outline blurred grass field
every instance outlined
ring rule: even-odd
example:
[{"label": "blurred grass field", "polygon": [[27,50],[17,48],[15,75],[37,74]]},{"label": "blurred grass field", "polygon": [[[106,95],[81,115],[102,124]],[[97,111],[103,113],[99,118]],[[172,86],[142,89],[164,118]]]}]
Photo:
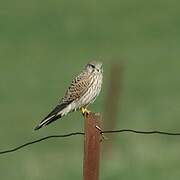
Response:
[{"label": "blurred grass field", "polygon": [[[142,130],[150,130],[154,129],[175,132],[180,130],[180,84],[179,80],[180,74],[180,13],[179,8],[180,2],[176,0],[157,0],[147,1],[139,0],[85,1],[79,0],[75,1],[55,0],[48,1],[36,0],[26,1],[14,0],[0,1],[0,112],[1,116],[0,137],[0,151],[46,135],[59,134],[77,131],[83,131],[83,119],[80,113],[73,113],[36,133],[32,129],[56,104],[65,91],[71,80],[82,68],[88,61],[94,58],[100,58],[104,64],[104,84],[102,93],[92,107],[93,111],[103,112],[108,82],[108,72],[113,59],[122,63],[124,67],[123,82],[119,112],[119,120],[116,128],[130,128]],[[137,180],[141,179],[152,180],[177,180],[180,176],[180,144],[179,137],[149,136],[126,134],[119,134],[114,140],[112,157],[108,160],[102,156],[101,167],[101,180],[132,179]],[[50,140],[34,145],[11,154],[0,156],[0,179],[5,180],[18,179],[31,180],[82,179],[83,143],[83,137],[71,137],[73,138]]]}]

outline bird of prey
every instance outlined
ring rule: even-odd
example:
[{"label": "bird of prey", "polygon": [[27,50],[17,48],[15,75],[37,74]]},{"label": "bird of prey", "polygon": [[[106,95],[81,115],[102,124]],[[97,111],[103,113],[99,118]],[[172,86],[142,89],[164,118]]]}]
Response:
[{"label": "bird of prey", "polygon": [[103,73],[102,62],[92,61],[86,65],[84,69],[78,76],[73,79],[63,98],[61,99],[59,103],[35,128],[35,130],[37,130],[44,126],[45,126],[64,116],[73,111],[80,110],[83,114],[87,114],[91,112],[87,109],[87,108],[89,104],[93,103],[100,92],[103,78]]}]

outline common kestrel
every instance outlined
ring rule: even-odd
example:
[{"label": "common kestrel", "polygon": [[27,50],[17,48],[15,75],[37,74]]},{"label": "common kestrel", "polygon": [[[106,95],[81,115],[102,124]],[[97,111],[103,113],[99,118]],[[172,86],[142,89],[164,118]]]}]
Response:
[{"label": "common kestrel", "polygon": [[37,130],[44,126],[45,126],[62,117],[73,111],[79,110],[84,114],[91,112],[87,109],[87,108],[89,104],[93,103],[100,92],[103,78],[103,72],[102,63],[100,62],[92,61],[87,64],[82,72],[75,78],[74,78],[64,96],[56,107],[40,122],[38,126],[35,127],[35,130]]}]

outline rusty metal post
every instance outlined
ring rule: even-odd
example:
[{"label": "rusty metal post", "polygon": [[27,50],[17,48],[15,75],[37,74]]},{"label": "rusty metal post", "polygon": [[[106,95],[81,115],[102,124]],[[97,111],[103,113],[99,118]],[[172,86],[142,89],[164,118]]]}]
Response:
[{"label": "rusty metal post", "polygon": [[99,178],[99,172],[100,154],[100,149],[101,139],[102,137],[100,131],[97,127],[101,128],[101,126],[100,119],[101,119],[99,114],[90,113],[90,114],[86,116],[85,121],[85,131],[84,150],[84,165],[83,174],[84,180],[98,180]]}]

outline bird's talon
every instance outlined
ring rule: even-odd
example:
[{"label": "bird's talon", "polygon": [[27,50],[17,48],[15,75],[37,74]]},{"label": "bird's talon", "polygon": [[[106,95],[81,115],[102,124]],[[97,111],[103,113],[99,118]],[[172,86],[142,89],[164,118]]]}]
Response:
[{"label": "bird's talon", "polygon": [[87,109],[82,107],[80,110],[84,116],[88,115],[92,112]]}]

